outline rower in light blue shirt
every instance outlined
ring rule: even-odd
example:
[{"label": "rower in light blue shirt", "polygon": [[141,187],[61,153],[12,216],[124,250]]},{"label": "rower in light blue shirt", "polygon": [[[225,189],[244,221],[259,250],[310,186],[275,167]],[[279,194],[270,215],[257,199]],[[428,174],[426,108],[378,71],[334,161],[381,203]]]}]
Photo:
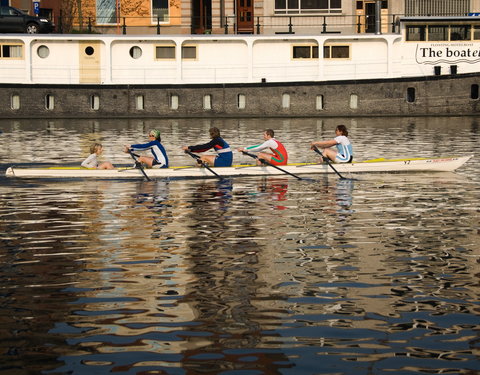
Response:
[{"label": "rower in light blue shirt", "polygon": [[[345,125],[337,125],[335,132],[336,136],[333,140],[319,141],[315,141],[311,142],[311,147],[318,147],[323,149],[322,155],[334,162],[341,163],[348,163],[352,162],[353,158],[353,150],[352,145],[348,137],[348,131]],[[336,150],[332,147],[336,146]]]}]

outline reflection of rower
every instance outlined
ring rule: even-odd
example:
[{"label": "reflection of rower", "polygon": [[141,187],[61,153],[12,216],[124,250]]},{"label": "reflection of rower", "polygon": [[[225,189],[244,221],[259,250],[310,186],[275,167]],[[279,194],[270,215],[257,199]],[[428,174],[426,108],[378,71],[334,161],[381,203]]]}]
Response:
[{"label": "reflection of rower", "polygon": [[352,195],[354,187],[354,180],[350,179],[338,179],[336,187],[336,201],[340,208],[344,210],[349,210],[352,205],[353,201]]},{"label": "reflection of rower", "polygon": [[150,183],[146,183],[142,182],[138,184],[137,193],[136,199],[137,203],[142,203],[153,202],[153,206],[148,208],[161,208],[165,207],[164,202],[169,199],[169,180],[165,179],[157,179]]},{"label": "reflection of rower", "polygon": [[[273,201],[286,201],[286,196],[288,189],[288,179],[284,178],[275,178],[270,177],[263,179],[262,185],[259,185],[259,191],[267,193],[270,193]],[[286,206],[280,205],[276,205],[275,208],[281,210],[286,209]]]}]

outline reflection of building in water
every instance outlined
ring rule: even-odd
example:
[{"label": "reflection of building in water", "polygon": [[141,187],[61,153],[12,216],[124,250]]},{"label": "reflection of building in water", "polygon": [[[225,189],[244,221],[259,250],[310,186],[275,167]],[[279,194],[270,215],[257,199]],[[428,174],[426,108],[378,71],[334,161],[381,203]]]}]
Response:
[{"label": "reflection of building in water", "polygon": [[[268,282],[262,276],[271,261],[272,251],[266,248],[265,237],[259,228],[255,215],[258,211],[258,194],[251,194],[250,188],[235,192],[235,203],[232,203],[232,188],[231,181],[224,182],[214,181],[203,181],[198,185],[192,195],[188,225],[192,233],[187,239],[190,266],[189,270],[193,277],[189,284],[185,302],[189,302],[196,314],[195,322],[200,323],[192,330],[210,334],[201,338],[189,337],[190,349],[184,352],[185,359],[183,365],[188,373],[194,373],[201,367],[208,366],[211,372],[234,370],[263,369],[264,373],[279,374],[281,368],[290,367],[288,360],[280,351],[268,353],[257,352],[256,348],[262,341],[262,327],[268,310],[259,309],[263,304],[257,304],[259,290],[268,288]],[[202,360],[200,354],[209,352],[220,354],[215,360],[208,361]],[[277,188],[271,185],[262,185],[259,190],[265,189],[269,194],[278,195]],[[240,348],[248,348],[256,353],[243,353]],[[225,354],[229,348],[238,349],[238,353],[233,352]],[[254,356],[255,360],[244,361],[242,358]],[[203,345],[192,345],[197,341]],[[272,223],[265,223],[267,228]]]},{"label": "reflection of building in water", "polygon": [[[91,233],[99,236],[90,239],[89,249],[95,249],[95,253],[89,256],[84,268],[94,274],[98,273],[101,280],[90,279],[81,285],[86,289],[83,298],[86,302],[79,302],[75,309],[86,313],[79,313],[78,321],[70,321],[72,325],[80,328],[86,326],[90,327],[83,340],[85,346],[93,345],[96,352],[104,354],[107,358],[114,353],[125,352],[145,352],[167,354],[177,354],[189,347],[188,342],[183,340],[172,340],[173,331],[187,329],[189,321],[194,320],[194,313],[188,304],[176,302],[186,293],[185,288],[191,278],[186,262],[184,248],[175,238],[182,236],[183,224],[174,218],[182,197],[171,198],[168,180],[158,180],[149,182],[128,183],[106,182],[94,200],[87,199],[85,204],[90,206],[84,218],[91,228]],[[126,368],[136,365],[138,358],[125,358]],[[88,342],[98,340],[97,335],[106,337],[104,342],[93,344]],[[154,366],[153,362],[146,360],[145,366]],[[122,345],[114,344],[121,339]]]}]

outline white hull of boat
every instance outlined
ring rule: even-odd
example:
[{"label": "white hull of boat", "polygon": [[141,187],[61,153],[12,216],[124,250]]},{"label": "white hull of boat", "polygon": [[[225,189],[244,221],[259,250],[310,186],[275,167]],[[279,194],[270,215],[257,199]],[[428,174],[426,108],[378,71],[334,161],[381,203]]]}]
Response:
[{"label": "white hull of boat", "polygon": [[[346,175],[353,173],[391,173],[414,172],[451,172],[457,169],[467,162],[473,155],[461,157],[386,160],[382,159],[344,164],[332,164],[339,173]],[[140,169],[122,169],[104,170],[88,169],[76,167],[26,168],[9,167],[6,171],[6,177],[31,178],[87,178],[110,179],[140,179],[144,177]],[[145,171],[150,178],[207,178],[216,177],[208,168],[190,167],[174,167],[166,169],[146,169]],[[247,176],[260,176],[281,175],[285,173],[278,169],[270,166],[250,166],[241,166],[212,168],[220,177]],[[299,164],[295,165],[280,166],[282,170],[298,175],[336,173],[328,164]]]}]

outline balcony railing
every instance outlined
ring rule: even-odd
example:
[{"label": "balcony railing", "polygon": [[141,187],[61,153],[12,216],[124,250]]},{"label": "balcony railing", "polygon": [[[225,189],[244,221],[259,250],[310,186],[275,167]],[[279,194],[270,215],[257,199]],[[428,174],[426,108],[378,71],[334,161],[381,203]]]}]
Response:
[{"label": "balcony railing", "polygon": [[[81,19],[62,16],[57,19],[57,32],[64,33],[133,34],[233,34],[241,33],[246,34],[309,34],[313,35],[322,34],[359,34],[376,32],[375,21],[372,16],[346,15],[290,15],[258,16],[251,18],[248,23],[243,22],[240,28],[236,16],[202,18],[188,17],[171,17],[165,10],[157,9],[156,16],[137,17],[125,16],[116,17],[113,24],[111,17],[104,19],[91,16],[85,16]],[[399,33],[398,21],[402,14],[382,14],[381,21],[381,33]],[[459,14],[445,14],[445,16],[464,16],[468,14]]]},{"label": "balcony railing", "polygon": [[[240,29],[236,16],[231,16],[203,19],[192,17],[173,17],[164,12],[157,12],[158,16],[137,17],[125,16],[117,17],[112,24],[112,18],[104,19],[86,15],[82,19],[63,16],[57,18],[57,32],[62,33],[135,34],[235,34],[239,33],[254,34],[296,34],[362,33],[375,32],[372,28],[372,24],[367,16],[347,15],[291,15],[257,16],[252,18],[247,24],[243,23]],[[389,14],[388,16],[382,15],[382,33],[394,33],[398,32],[397,18],[401,15],[395,14]]]}]

